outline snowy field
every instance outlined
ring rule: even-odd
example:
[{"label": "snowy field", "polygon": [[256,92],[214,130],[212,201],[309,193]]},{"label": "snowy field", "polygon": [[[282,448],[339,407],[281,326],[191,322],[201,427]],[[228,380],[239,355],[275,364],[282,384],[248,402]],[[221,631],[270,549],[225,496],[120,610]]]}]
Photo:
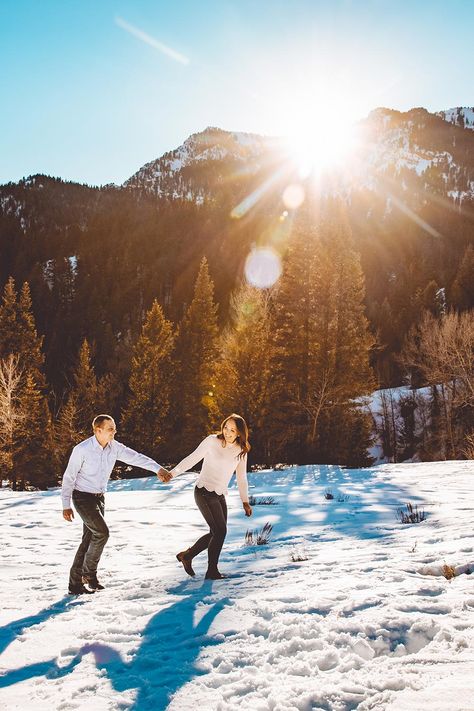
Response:
[{"label": "snowy field", "polygon": [[[73,598],[66,595],[68,570],[81,535],[81,520],[68,524],[62,519],[59,490],[39,493],[14,493],[0,489],[1,564],[0,677],[0,709],[107,711],[111,709],[221,711],[240,709],[263,711],[319,710],[474,711],[474,575],[460,574],[449,580],[441,575],[444,563],[462,573],[474,560],[473,462],[383,465],[369,469],[349,470],[334,466],[293,467],[285,471],[254,473],[249,478],[254,496],[274,496],[275,506],[255,506],[253,519],[245,519],[235,487],[229,495],[229,530],[220,569],[233,576],[223,581],[204,581],[205,554],[195,559],[196,579],[187,578],[174,555],[201,535],[205,527],[191,497],[195,475],[185,474],[166,487],[154,478],[112,482],[106,500],[106,516],[112,533],[98,571],[106,589],[90,596]],[[426,510],[426,521],[406,526],[396,520],[396,509],[409,501]],[[267,521],[275,526],[268,546],[244,546],[246,528],[259,528]],[[330,489],[335,499],[325,500],[325,490]]]}]

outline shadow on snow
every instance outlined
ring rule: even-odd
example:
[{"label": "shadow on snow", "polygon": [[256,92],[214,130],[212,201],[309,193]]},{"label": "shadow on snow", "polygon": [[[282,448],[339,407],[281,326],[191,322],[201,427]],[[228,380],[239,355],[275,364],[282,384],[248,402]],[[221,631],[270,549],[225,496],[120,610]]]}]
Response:
[{"label": "shadow on snow", "polygon": [[[377,477],[377,468],[351,469],[336,465],[306,465],[275,472],[257,472],[249,474],[249,483],[255,487],[252,491],[257,498],[263,495],[272,495],[275,499],[276,506],[255,506],[254,510],[258,523],[268,519],[274,526],[272,540],[281,542],[304,538],[326,542],[345,536],[360,539],[384,538],[392,534],[394,527],[398,526],[396,519],[396,510],[410,501],[414,503],[424,503],[414,490]],[[334,500],[326,500],[324,494],[327,489],[334,495]],[[337,501],[338,496],[348,496],[348,501]],[[314,500],[314,506],[308,505],[309,500]]]},{"label": "shadow on snow", "polygon": [[[135,700],[129,709],[165,711],[173,694],[187,682],[205,672],[197,668],[195,663],[202,649],[215,645],[221,641],[209,635],[210,626],[217,616],[231,601],[224,597],[215,602],[204,602],[212,592],[212,581],[207,581],[197,588],[188,580],[173,588],[168,590],[169,595],[181,596],[152,616],[140,636],[141,642],[131,661],[125,661],[114,647],[98,642],[87,644],[78,650],[70,662],[61,666],[53,659],[12,670],[0,677],[0,688],[39,676],[53,679],[65,676],[75,668],[86,654],[93,654],[97,668],[104,671],[116,691],[121,692],[131,689],[136,690]],[[62,601],[37,615],[16,622],[9,626],[13,637],[24,629],[66,609],[66,603]]]},{"label": "shadow on snow", "polygon": [[[196,661],[201,651],[222,641],[208,634],[211,624],[222,610],[233,603],[226,597],[211,602],[212,582],[207,581],[197,588],[195,582],[187,580],[167,592],[176,599],[152,616],[141,635],[141,642],[130,661],[124,660],[115,648],[101,642],[87,644],[78,650],[67,664],[61,666],[53,659],[9,671],[0,677],[0,688],[34,677],[58,678],[70,673],[87,654],[92,654],[98,668],[104,671],[116,691],[136,690],[135,700],[130,709],[164,711],[174,693],[190,680],[205,672],[197,668]],[[395,523],[395,508],[409,501],[418,501],[414,492],[374,477],[376,469],[349,470],[338,466],[307,466],[276,472],[260,472],[248,474],[256,496],[274,494],[277,506],[255,506],[256,519],[252,529],[269,519],[274,522],[273,542],[292,543],[305,538],[326,543],[342,535],[361,539],[386,537],[391,534]],[[75,604],[84,603],[66,598],[34,615],[18,620],[0,629],[0,653],[25,630],[69,609]],[[239,506],[239,512],[231,509],[228,543],[234,544],[234,550],[223,554],[224,561],[246,553],[248,548],[235,549],[236,542],[243,539],[242,525],[249,527],[250,519],[240,520],[243,514]],[[324,491],[330,488],[336,499],[325,501]],[[179,488],[189,486],[190,496],[194,482],[194,477]],[[337,502],[338,494],[350,496],[348,501]],[[315,504],[307,506],[310,495]],[[204,615],[196,621],[204,609]]]}]

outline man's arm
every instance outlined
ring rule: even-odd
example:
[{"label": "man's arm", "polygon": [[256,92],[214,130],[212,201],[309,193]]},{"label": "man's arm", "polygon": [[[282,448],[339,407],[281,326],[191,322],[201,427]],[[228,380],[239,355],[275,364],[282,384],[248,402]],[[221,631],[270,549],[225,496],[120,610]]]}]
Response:
[{"label": "man's arm", "polygon": [[63,517],[68,521],[72,521],[74,514],[71,505],[71,498],[75,483],[82,464],[82,457],[77,446],[74,447],[70,456],[69,461],[63,476],[61,496],[62,494]]},{"label": "man's arm", "polygon": [[164,482],[168,481],[172,478],[170,473],[166,469],[162,467],[153,459],[126,446],[119,442],[117,442],[118,449],[117,452],[117,459],[132,466],[136,466],[153,472]]}]

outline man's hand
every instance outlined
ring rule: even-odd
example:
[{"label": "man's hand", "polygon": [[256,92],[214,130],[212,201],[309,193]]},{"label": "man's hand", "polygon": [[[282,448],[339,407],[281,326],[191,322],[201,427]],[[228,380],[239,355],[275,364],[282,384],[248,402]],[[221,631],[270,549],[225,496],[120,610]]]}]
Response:
[{"label": "man's hand", "polygon": [[63,510],[63,516],[65,520],[71,522],[74,518],[74,513],[72,509],[70,508]]},{"label": "man's hand", "polygon": [[173,478],[171,473],[169,471],[162,467],[161,466],[157,473],[157,477],[164,483],[167,483]]},{"label": "man's hand", "polygon": [[245,515],[249,518],[252,514],[252,508],[248,502],[243,502],[243,507],[245,511]]}]

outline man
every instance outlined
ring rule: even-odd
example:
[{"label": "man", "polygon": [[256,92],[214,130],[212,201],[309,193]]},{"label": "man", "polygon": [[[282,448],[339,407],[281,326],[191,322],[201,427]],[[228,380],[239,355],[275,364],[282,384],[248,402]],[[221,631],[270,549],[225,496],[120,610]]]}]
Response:
[{"label": "man", "polygon": [[104,547],[109,537],[109,530],[104,518],[104,495],[110,475],[117,460],[155,472],[162,482],[171,480],[171,474],[152,459],[129,448],[114,439],[116,432],[115,420],[109,415],[103,414],[95,417],[92,423],[93,436],[79,443],[74,448],[63,476],[62,489],[63,515],[65,520],[71,522],[75,516],[71,507],[71,498],[77,512],[83,521],[83,534],[81,543],[76,553],[69,577],[69,593],[75,595],[92,593],[105,587],[97,580],[97,567]]}]

